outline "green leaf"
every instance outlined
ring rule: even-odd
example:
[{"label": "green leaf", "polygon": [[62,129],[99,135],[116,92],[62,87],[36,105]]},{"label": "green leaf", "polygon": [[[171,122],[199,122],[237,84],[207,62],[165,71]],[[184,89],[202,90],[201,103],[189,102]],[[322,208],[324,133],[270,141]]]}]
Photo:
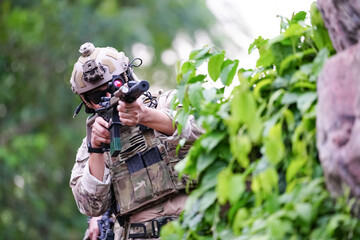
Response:
[{"label": "green leaf", "polygon": [[285,89],[280,89],[271,94],[270,98],[269,98],[267,106],[268,110],[268,112],[272,112],[275,108],[276,102],[281,100],[282,97],[285,91],[283,90]]},{"label": "green leaf", "polygon": [[331,218],[328,224],[327,223],[326,231],[330,234],[328,235],[333,235],[336,230],[337,229],[342,227],[342,226],[346,221],[349,217],[344,214],[338,213],[331,217]]},{"label": "green leaf", "polygon": [[277,190],[278,188],[278,175],[275,169],[270,167],[271,168],[266,169],[263,173],[260,174],[261,181],[262,183],[262,187],[264,191],[264,192],[268,194],[273,193],[273,190]]},{"label": "green leaf", "polygon": [[215,88],[211,88],[209,89],[204,89],[203,92],[204,100],[207,102],[213,102],[217,100],[217,93]]},{"label": "green leaf", "polygon": [[271,221],[268,221],[268,227],[270,234],[270,239],[283,239],[285,238],[285,234],[291,229],[291,224],[287,221],[283,221],[280,219],[271,219]]},{"label": "green leaf", "polygon": [[249,89],[249,76],[245,76],[250,73],[248,72],[244,72],[243,69],[239,69],[237,76],[238,75],[239,82],[240,84],[239,89],[240,87],[242,91],[245,91]]},{"label": "green leaf", "polygon": [[208,69],[209,75],[214,82],[219,78],[221,71],[221,67],[225,56],[223,51],[222,53],[218,54],[215,55],[210,58],[208,64]]},{"label": "green leaf", "polygon": [[270,194],[275,194],[278,190],[278,179],[279,179],[278,175],[276,171],[273,167],[268,167],[263,171],[254,176],[253,177],[251,185],[251,189],[252,189],[256,196],[256,206],[259,206],[266,197]]},{"label": "green leaf", "polygon": [[207,153],[201,153],[197,160],[197,172],[200,174],[215,161],[216,157],[216,155],[215,154]]},{"label": "green leaf", "polygon": [[194,77],[195,77],[196,72],[195,71],[195,67],[191,62],[187,61],[181,67],[180,78],[177,78],[178,82],[178,84],[183,84],[187,82],[190,79]]},{"label": "green leaf", "polygon": [[300,111],[303,114],[308,111],[308,110],[311,106],[313,102],[317,99],[317,93],[315,92],[307,92],[299,96],[299,98],[297,100],[297,107]]},{"label": "green leaf", "polygon": [[226,133],[224,132],[212,132],[211,134],[207,134],[201,141],[201,145],[206,151],[208,153],[215,147],[218,145],[221,140],[223,140],[226,135]]},{"label": "green leaf", "polygon": [[254,96],[256,100],[261,101],[262,101],[261,91],[265,89],[266,90],[270,88],[271,86],[271,84],[273,80],[271,79],[263,79],[257,83],[254,89]]},{"label": "green leaf", "polygon": [[182,240],[184,235],[184,231],[178,221],[172,221],[168,223],[165,226],[161,227],[161,233],[160,231],[161,237],[161,239],[168,240]]},{"label": "green leaf", "polygon": [[289,166],[286,171],[286,180],[289,184],[291,180],[292,181],[298,172],[301,171],[302,167],[305,165],[306,161],[306,159],[304,158],[298,158],[298,159],[291,161],[290,165]]},{"label": "green leaf", "polygon": [[184,74],[190,71],[191,72],[195,70],[195,68],[193,64],[191,62],[187,61],[188,62],[183,63],[181,67],[181,73]]},{"label": "green leaf", "polygon": [[303,221],[309,224],[311,223],[312,213],[312,207],[310,203],[300,203],[295,206],[295,208],[296,212]]},{"label": "green leaf", "polygon": [[230,170],[229,169],[225,169],[219,173],[217,177],[217,181],[218,181],[216,188],[216,192],[218,196],[218,200],[220,204],[225,204],[228,199],[228,195],[230,191],[230,184],[229,180],[232,174]]},{"label": "green leaf", "polygon": [[271,116],[271,118],[264,123],[264,127],[263,134],[264,136],[268,136],[269,134],[270,128],[271,130],[273,126],[277,123],[278,123],[278,122],[281,117],[282,112],[280,111],[277,112]]},{"label": "green leaf", "polygon": [[256,67],[267,67],[273,64],[274,62],[274,58],[273,51],[269,48],[265,46],[260,49],[259,50],[260,58],[258,59],[256,63]]},{"label": "green leaf", "polygon": [[[291,43],[290,39],[286,38],[280,42],[276,42],[274,43],[269,47],[271,52],[272,52],[273,57],[272,64],[274,64],[278,72],[280,71],[280,66],[283,61],[289,56],[293,55],[294,54],[294,50]],[[282,77],[282,74],[278,74],[281,75]]]},{"label": "green leaf", "polygon": [[247,226],[247,222],[249,221],[249,213],[247,209],[245,208],[240,208],[236,213],[233,223],[232,228],[233,232],[237,235],[239,235],[241,234],[241,230],[242,228]]},{"label": "green leaf", "polygon": [[212,46],[207,46],[201,49],[195,50],[193,50],[190,54],[189,59],[192,60],[197,60],[205,58],[210,57],[209,52],[211,50]]},{"label": "green leaf", "polygon": [[217,195],[215,191],[209,191],[202,195],[200,202],[200,206],[199,210],[201,211],[205,211],[206,210],[216,201],[217,197]]},{"label": "green leaf", "polygon": [[247,168],[249,165],[249,161],[248,154],[250,153],[251,149],[251,142],[248,136],[243,134],[244,135],[239,135],[233,136],[230,139],[230,149],[232,153],[236,158],[238,162],[243,168]]},{"label": "green leaf", "polygon": [[296,93],[286,92],[283,97],[281,101],[281,103],[285,105],[285,104],[289,104],[296,103],[299,97],[299,94]]},{"label": "green leaf", "polygon": [[248,49],[248,54],[249,54],[256,48],[260,49],[263,46],[267,44],[268,40],[267,39],[263,39],[260,35],[257,39],[255,39],[253,43],[251,43]]},{"label": "green leaf", "polygon": [[284,143],[282,137],[282,128],[281,123],[279,123],[275,125],[270,129],[269,134],[265,139],[264,143],[265,147],[265,153],[270,162],[271,162],[276,165],[277,164],[281,161],[285,154],[285,148]]},{"label": "green leaf", "polygon": [[293,131],[295,127],[295,122],[296,124],[295,119],[293,113],[288,109],[286,109],[283,114],[285,118],[286,124],[287,122],[287,126],[290,131]]},{"label": "green leaf", "polygon": [[228,198],[231,204],[233,204],[237,202],[245,191],[245,186],[244,177],[240,174],[233,174],[228,181],[229,181],[229,185]]},{"label": "green leaf", "polygon": [[292,23],[289,28],[285,31],[284,36],[288,38],[291,37],[299,37],[304,34],[305,30],[306,32],[308,28],[303,26],[298,23]]},{"label": "green leaf", "polygon": [[203,98],[202,92],[203,90],[202,86],[200,82],[197,82],[194,84],[189,85],[188,94],[191,106],[197,111],[200,111],[202,106]]},{"label": "green leaf", "polygon": [[305,131],[304,124],[303,122],[300,122],[295,129],[295,131],[293,135],[292,136],[292,151],[296,154],[306,154],[306,144],[303,140],[302,142],[302,135]]},{"label": "green leaf", "polygon": [[262,131],[263,127],[262,121],[258,115],[254,116],[256,117],[252,121],[248,123],[249,130],[249,134],[253,142],[258,142],[259,139]]},{"label": "green leaf", "polygon": [[316,53],[316,50],[313,48],[311,48],[304,51],[296,53],[288,56],[282,61],[281,62],[279,72],[280,75],[283,75],[284,72],[287,71],[294,69],[296,69],[298,64],[299,64],[304,57]]},{"label": "green leaf", "polygon": [[324,21],[323,21],[321,13],[318,11],[316,2],[313,2],[311,5],[310,10],[310,14],[311,24],[314,26],[324,26]]},{"label": "green leaf", "polygon": [[177,129],[180,135],[182,131],[182,128],[186,125],[189,115],[189,114],[182,110],[180,112],[179,110],[176,116],[176,118],[178,122]]},{"label": "green leaf", "polygon": [[231,115],[234,120],[235,124],[242,123],[248,124],[256,118],[256,114],[257,108],[255,99],[252,93],[247,91],[234,91],[235,94],[231,103]]},{"label": "green leaf", "polygon": [[202,75],[201,74],[197,75],[193,77],[192,77],[188,80],[187,84],[191,84],[200,82],[202,83],[206,77],[206,75]]},{"label": "green leaf", "polygon": [[235,75],[237,71],[238,63],[239,65],[239,60],[233,60],[235,61],[227,60],[223,62],[221,68],[220,78],[222,82],[225,86],[229,86],[232,82]]},{"label": "green leaf", "polygon": [[294,23],[296,23],[300,21],[304,21],[306,17],[307,13],[305,11],[301,11],[297,13],[292,17],[291,21]]},{"label": "green leaf", "polygon": [[324,48],[320,50],[313,62],[313,66],[312,70],[315,76],[317,77],[321,71],[323,67],[323,65],[325,61],[329,56],[329,50],[326,48]]},{"label": "green leaf", "polygon": [[315,32],[314,30],[314,35],[313,40],[317,48],[320,49],[326,48],[333,52],[334,50],[330,37],[326,28],[322,26],[318,26],[316,30]]}]

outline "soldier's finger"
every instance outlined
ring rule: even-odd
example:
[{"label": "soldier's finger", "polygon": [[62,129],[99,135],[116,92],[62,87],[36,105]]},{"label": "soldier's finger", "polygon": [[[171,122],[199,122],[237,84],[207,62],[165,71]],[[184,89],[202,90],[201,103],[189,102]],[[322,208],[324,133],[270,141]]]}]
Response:
[{"label": "soldier's finger", "polygon": [[102,126],[106,128],[108,128],[108,122],[106,121],[101,117],[100,117],[96,119],[95,122]]}]

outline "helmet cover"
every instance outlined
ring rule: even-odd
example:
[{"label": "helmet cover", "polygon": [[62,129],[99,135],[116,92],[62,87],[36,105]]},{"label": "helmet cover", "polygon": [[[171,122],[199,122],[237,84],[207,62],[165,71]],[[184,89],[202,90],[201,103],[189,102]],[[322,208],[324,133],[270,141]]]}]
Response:
[{"label": "helmet cover", "polygon": [[112,80],[112,75],[119,75],[128,70],[129,60],[123,52],[119,52],[114,48],[110,47],[100,48],[96,48],[92,43],[88,42],[81,45],[79,51],[81,55],[75,64],[72,73],[70,80],[71,88],[74,93],[79,95],[92,90]]}]

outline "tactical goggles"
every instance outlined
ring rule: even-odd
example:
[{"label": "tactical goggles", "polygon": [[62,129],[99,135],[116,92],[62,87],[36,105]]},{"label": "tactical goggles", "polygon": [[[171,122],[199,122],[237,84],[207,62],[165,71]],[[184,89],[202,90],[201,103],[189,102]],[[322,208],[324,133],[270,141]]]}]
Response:
[{"label": "tactical goggles", "polygon": [[103,90],[97,89],[97,90],[86,93],[84,95],[86,98],[88,100],[95,104],[99,104],[102,100],[101,99],[102,97],[106,97],[108,90],[107,88]]}]

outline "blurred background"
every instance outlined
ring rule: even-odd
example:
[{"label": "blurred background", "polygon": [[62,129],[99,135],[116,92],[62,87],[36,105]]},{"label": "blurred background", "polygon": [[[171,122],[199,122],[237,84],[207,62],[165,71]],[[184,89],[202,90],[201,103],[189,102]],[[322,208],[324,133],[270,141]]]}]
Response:
[{"label": "blurred background", "polygon": [[224,49],[228,58],[239,59],[241,67],[254,67],[256,56],[247,56],[247,48],[251,42],[260,35],[268,39],[278,34],[280,20],[275,16],[280,15],[290,18],[292,13],[303,10],[308,11],[312,1],[296,0],[278,0],[274,1],[258,0],[249,1],[226,0],[222,1],[212,0],[149,0],[145,1],[113,0],[102,1],[88,0],[32,0],[1,0],[0,8],[0,239],[81,239],[87,226],[86,216],[81,215],[77,209],[69,185],[69,180],[77,149],[85,135],[85,123],[86,115],[83,111],[74,120],[72,116],[75,108],[81,100],[71,92],[69,81],[73,65],[79,56],[78,49],[82,43],[89,41],[98,47],[111,46],[123,51],[131,59],[138,57],[143,58],[143,65],[135,70],[140,78],[149,81],[153,89],[169,89],[175,87],[175,64],[188,56],[193,49],[213,44],[220,49]]}]

